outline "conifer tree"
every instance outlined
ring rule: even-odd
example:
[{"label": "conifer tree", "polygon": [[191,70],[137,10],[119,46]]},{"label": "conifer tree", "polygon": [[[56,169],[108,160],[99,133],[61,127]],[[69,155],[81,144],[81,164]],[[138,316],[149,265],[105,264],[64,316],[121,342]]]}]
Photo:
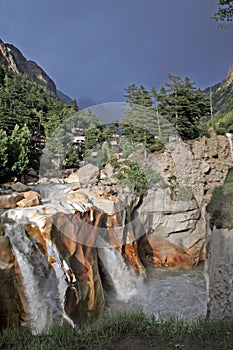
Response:
[{"label": "conifer tree", "polygon": [[20,129],[18,125],[15,125],[14,129],[12,133],[9,138],[9,148],[8,167],[10,171],[14,174],[18,176],[22,174],[29,162],[29,154],[30,136],[30,132],[27,126],[25,124],[21,130]]},{"label": "conifer tree", "polygon": [[4,176],[6,172],[6,169],[5,169],[8,159],[8,138],[6,133],[4,130],[0,130],[0,176]]}]

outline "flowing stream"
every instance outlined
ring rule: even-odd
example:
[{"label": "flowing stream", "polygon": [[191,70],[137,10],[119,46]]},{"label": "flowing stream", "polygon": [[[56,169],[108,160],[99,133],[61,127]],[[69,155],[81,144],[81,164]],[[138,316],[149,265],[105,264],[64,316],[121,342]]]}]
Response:
[{"label": "flowing stream", "polygon": [[[207,307],[207,296],[206,283],[203,271],[203,264],[191,270],[169,270],[158,268],[150,268],[148,271],[148,276],[133,288],[126,302],[125,297],[121,298],[120,294],[114,295],[110,293],[107,297],[107,303],[106,312],[114,313],[117,311],[133,311],[140,309],[149,314],[154,314],[157,319],[164,318],[174,317],[192,320],[206,315]],[[124,290],[124,280],[121,281]],[[130,282],[125,281],[126,285]]]}]

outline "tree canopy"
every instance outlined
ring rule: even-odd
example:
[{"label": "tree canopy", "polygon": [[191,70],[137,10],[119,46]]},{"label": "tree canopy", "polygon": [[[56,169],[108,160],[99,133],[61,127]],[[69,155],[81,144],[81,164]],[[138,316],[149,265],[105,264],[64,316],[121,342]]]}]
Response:
[{"label": "tree canopy", "polygon": [[218,9],[216,13],[214,14],[213,18],[224,25],[225,23],[232,22],[233,18],[233,0],[218,0]]}]

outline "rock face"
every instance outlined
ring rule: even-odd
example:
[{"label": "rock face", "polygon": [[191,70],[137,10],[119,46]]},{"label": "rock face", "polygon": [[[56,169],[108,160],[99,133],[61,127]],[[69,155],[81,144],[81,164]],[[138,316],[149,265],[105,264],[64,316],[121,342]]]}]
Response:
[{"label": "rock face", "polygon": [[142,259],[145,264],[151,264],[154,266],[179,267],[191,267],[197,265],[205,256],[205,220],[202,214],[201,209],[195,199],[183,200],[172,200],[169,188],[161,188],[156,190],[150,189],[144,199],[138,211],[141,223],[148,235],[139,242],[139,252]]},{"label": "rock face", "polygon": [[25,293],[21,274],[19,268],[13,252],[11,246],[9,238],[4,236],[0,236],[0,282],[1,286],[0,291],[0,329],[8,327],[18,327],[26,324],[28,320],[27,317],[28,312]]},{"label": "rock face", "polygon": [[204,137],[197,141],[197,140],[190,143],[192,155],[192,162],[193,184],[193,192],[195,196],[199,202],[205,198],[207,202],[210,200],[212,191],[215,187],[223,184],[227,175],[229,169],[232,165],[232,161],[230,151],[229,142],[226,137],[221,135],[216,135],[212,130],[210,138]]},{"label": "rock face", "polygon": [[10,68],[14,70],[17,73],[22,73],[26,74],[33,80],[38,84],[46,87],[53,95],[57,96],[56,92],[56,88],[55,84],[49,76],[44,72],[42,68],[37,65],[34,61],[28,60],[24,57],[22,53],[13,45],[3,43],[0,39],[0,60],[1,57],[5,58]]},{"label": "rock face", "polygon": [[[18,325],[22,325],[21,318],[31,320],[34,333],[41,332],[55,322],[63,322],[67,320],[72,320],[76,323],[95,320],[103,312],[104,304],[103,291],[98,269],[97,255],[93,241],[91,247],[80,244],[77,239],[75,229],[72,220],[78,220],[87,223],[89,229],[87,240],[95,237],[95,225],[97,226],[104,213],[94,211],[95,223],[91,223],[90,212],[86,212],[82,218],[80,214],[54,213],[43,208],[35,210],[19,211],[6,212],[3,221],[3,228],[4,236],[0,237],[1,251],[0,257],[2,274],[1,283],[4,283],[4,276],[12,276],[12,281],[5,285],[10,288],[8,292],[14,289],[8,285],[18,278],[18,274],[22,275],[26,297],[26,303],[24,300],[23,318],[20,312],[18,304],[19,297],[10,300],[11,309],[17,309],[19,314],[17,319]],[[1,304],[7,311],[2,313],[9,321],[2,321],[2,327],[15,324],[13,312],[9,309],[7,302],[12,296],[13,290],[7,299],[6,294],[2,295]],[[25,219],[29,224],[21,226],[12,221],[11,217],[18,216],[18,220]],[[80,224],[76,229],[81,236],[86,234],[85,225],[83,233]],[[20,264],[16,275],[14,263],[19,259]],[[17,247],[17,257],[12,253],[11,246]],[[37,327],[36,322],[39,316],[44,321]],[[38,310],[33,310],[34,299],[37,304]],[[91,231],[93,226],[93,236]],[[41,311],[41,315],[36,314]]]},{"label": "rock face", "polygon": [[[86,233],[86,224],[91,225],[90,215],[87,213],[82,217],[77,213],[74,215],[59,214],[53,218],[54,224],[51,234],[52,241],[55,243],[59,251],[61,258],[64,259],[69,267],[71,279],[70,284],[66,292],[65,299],[65,310],[71,319],[76,323],[93,320],[97,319],[102,313],[104,309],[104,296],[98,268],[97,252],[94,246],[95,236],[95,229],[98,229],[98,226],[103,214],[99,212],[95,212],[96,219],[93,228],[93,233],[90,227],[88,234]],[[72,220],[81,220],[85,225],[74,225]],[[85,240],[85,234],[87,236],[86,239],[88,245],[83,245],[78,242]]]},{"label": "rock face", "polygon": [[214,319],[218,318],[223,319],[232,318],[233,312],[233,230],[221,229],[212,229],[208,228],[207,233],[207,255],[205,265],[205,274],[207,282],[208,302],[207,308],[209,318]]}]

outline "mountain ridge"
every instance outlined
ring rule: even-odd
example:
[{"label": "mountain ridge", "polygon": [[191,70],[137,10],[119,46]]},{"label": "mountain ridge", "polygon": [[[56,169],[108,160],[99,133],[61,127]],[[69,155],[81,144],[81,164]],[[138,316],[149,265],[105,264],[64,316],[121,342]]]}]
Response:
[{"label": "mountain ridge", "polygon": [[0,60],[4,58],[9,67],[16,73],[21,73],[25,74],[38,84],[44,86],[50,93],[63,102],[68,103],[73,100],[68,96],[62,92],[58,90],[55,83],[49,76],[35,61],[29,60],[25,57],[19,49],[15,46],[13,44],[5,43],[0,39]]}]

